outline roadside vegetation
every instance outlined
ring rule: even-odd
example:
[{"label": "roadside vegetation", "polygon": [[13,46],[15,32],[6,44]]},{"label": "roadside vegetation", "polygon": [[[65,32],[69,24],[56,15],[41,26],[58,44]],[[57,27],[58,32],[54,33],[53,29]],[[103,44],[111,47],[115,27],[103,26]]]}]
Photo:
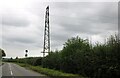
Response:
[{"label": "roadside vegetation", "polygon": [[63,72],[51,69],[40,67],[42,66],[35,66],[27,64],[21,63],[15,63],[17,64],[28,69],[31,69],[42,74],[44,74],[48,76],[54,77],[63,76],[64,77],[65,75],[65,78],[66,78],[66,76],[72,77],[76,77],[79,78],[77,77],[84,78],[82,76],[74,74],[64,73]]},{"label": "roadside vegetation", "polygon": [[0,48],[0,58],[7,56],[6,55],[3,49]]},{"label": "roadside vegetation", "polygon": [[[106,41],[104,44],[99,43],[95,43],[97,44],[93,46],[93,45],[88,42],[91,42],[87,39],[84,40],[77,36],[67,40],[64,45],[63,49],[60,51],[54,51],[56,52],[51,51],[47,56],[43,58],[41,57],[35,57],[23,58],[4,60],[5,61],[21,63],[25,63],[34,66],[36,66],[36,68],[32,67],[37,71],[37,69],[39,70],[43,69],[40,67],[47,68],[60,71],[66,73],[70,73],[77,74],[81,75],[85,77],[96,78],[119,78],[120,76],[120,50],[119,52],[120,46],[120,40],[118,36],[116,35],[114,36],[110,36]],[[53,73],[52,71],[48,72],[51,74],[51,72]],[[55,73],[57,77],[57,75],[60,75]],[[47,69],[46,70],[47,72]]]},{"label": "roadside vegetation", "polygon": [[5,57],[6,55],[3,49],[0,48],[0,67],[3,63],[2,62],[2,57]]}]

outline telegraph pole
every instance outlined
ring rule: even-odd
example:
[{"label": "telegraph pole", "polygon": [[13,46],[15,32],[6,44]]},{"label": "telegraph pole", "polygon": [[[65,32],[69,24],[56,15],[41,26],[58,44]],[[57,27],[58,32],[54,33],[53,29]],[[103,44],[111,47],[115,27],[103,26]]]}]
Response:
[{"label": "telegraph pole", "polygon": [[50,51],[50,35],[49,22],[49,7],[48,5],[46,9],[45,20],[45,24],[44,37],[44,42],[43,51],[42,54],[43,52],[43,57],[45,57],[45,53],[51,52]]}]

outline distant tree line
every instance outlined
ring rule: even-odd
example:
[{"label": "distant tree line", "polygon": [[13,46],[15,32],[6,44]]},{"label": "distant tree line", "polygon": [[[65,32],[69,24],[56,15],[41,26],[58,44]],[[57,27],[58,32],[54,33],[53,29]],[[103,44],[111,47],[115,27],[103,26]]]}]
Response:
[{"label": "distant tree line", "polygon": [[94,45],[90,44],[88,39],[81,39],[81,38],[77,36],[67,40],[64,45],[63,49],[60,51],[50,52],[47,56],[43,58],[41,57],[31,58],[19,59],[14,60],[16,63],[16,60],[18,61],[17,62],[24,63],[25,60],[27,59],[26,63],[33,65],[43,66],[43,67],[52,69],[59,70],[64,72],[78,74],[82,75],[86,77],[95,78],[119,78],[120,76],[120,50],[119,52],[120,46],[120,40],[117,35],[113,36],[112,36],[109,38],[107,40],[104,44],[96,43],[96,45],[92,46]]}]

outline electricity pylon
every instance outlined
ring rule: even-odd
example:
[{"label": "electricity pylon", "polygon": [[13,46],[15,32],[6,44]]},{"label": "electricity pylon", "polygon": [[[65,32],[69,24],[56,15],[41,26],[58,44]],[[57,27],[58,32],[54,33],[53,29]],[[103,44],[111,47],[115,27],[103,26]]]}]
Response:
[{"label": "electricity pylon", "polygon": [[42,54],[43,52],[43,57],[46,55],[44,54],[50,52],[50,36],[49,23],[49,7],[48,5],[46,9],[45,20],[45,24],[44,37],[44,44],[43,51]]}]

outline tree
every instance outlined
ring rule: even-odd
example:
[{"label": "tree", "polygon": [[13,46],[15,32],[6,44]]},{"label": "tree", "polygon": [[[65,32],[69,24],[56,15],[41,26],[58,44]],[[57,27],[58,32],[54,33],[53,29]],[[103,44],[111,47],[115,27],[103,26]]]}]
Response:
[{"label": "tree", "polygon": [[17,59],[18,59],[18,57],[14,58]]},{"label": "tree", "polygon": [[[92,52],[91,49],[91,45],[90,45],[88,40],[86,38],[85,40],[80,38],[77,36],[78,37],[74,37],[70,39],[69,38],[67,42],[65,42],[64,47],[62,51],[62,70],[69,73],[77,73],[82,75],[84,76],[88,75],[87,76],[91,75],[93,70],[92,69],[92,54],[91,56]],[[71,68],[72,66],[72,70]]]},{"label": "tree", "polygon": [[10,59],[13,60],[12,56]]},{"label": "tree", "polygon": [[3,57],[7,56],[6,55],[4,51],[5,50],[0,49],[0,53],[2,56]]}]

